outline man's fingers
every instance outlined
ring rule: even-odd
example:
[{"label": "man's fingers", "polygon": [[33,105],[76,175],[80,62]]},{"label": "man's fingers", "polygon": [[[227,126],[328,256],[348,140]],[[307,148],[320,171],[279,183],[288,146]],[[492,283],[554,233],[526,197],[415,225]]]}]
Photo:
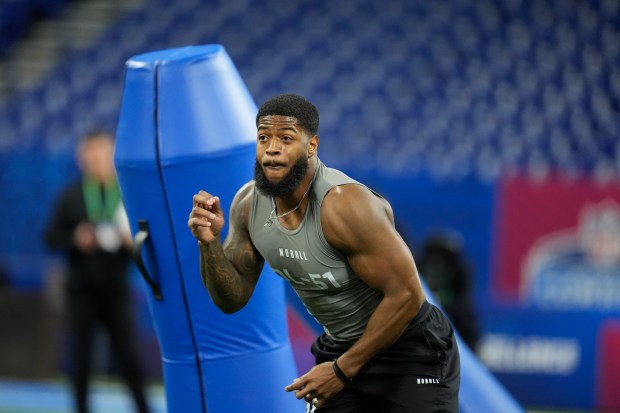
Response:
[{"label": "man's fingers", "polygon": [[212,195],[201,189],[198,193],[193,196],[193,200],[194,206],[199,206],[206,209],[212,209],[215,204],[215,208],[219,208],[219,203],[220,199],[216,196],[212,196]]},{"label": "man's fingers", "polygon": [[307,400],[312,400],[313,389],[308,386],[308,382],[302,377],[295,380],[292,386],[294,386],[296,391],[295,392],[295,396],[298,400],[303,398]]},{"label": "man's fingers", "polygon": [[218,210],[220,207],[219,200],[220,202],[219,197],[215,196],[208,199],[207,198],[206,205],[207,209],[214,210]]},{"label": "man's fingers", "polygon": [[295,378],[292,383],[285,387],[285,391],[289,392],[303,389],[305,387],[305,383],[303,382],[301,378]]},{"label": "man's fingers", "polygon": [[296,390],[297,390],[300,388],[300,384],[298,383],[299,379],[295,379],[293,382],[285,387],[285,391],[290,392]]},{"label": "man's fingers", "polygon": [[190,217],[192,217],[196,216],[202,218],[213,220],[217,217],[217,215],[210,211],[203,208],[199,206],[195,206],[191,209],[193,210],[190,212]]},{"label": "man's fingers", "polygon": [[307,400],[311,400],[312,398],[311,391],[308,387],[304,387],[304,388],[299,390],[295,392],[295,396],[297,399],[301,399],[303,398]]},{"label": "man's fingers", "polygon": [[211,226],[211,222],[210,221],[194,217],[189,219],[188,224],[189,228],[196,227],[207,227]]}]

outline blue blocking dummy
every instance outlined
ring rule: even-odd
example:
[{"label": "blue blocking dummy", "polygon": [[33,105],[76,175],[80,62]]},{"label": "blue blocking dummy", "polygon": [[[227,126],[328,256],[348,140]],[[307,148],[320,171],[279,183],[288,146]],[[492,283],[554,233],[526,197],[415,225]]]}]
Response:
[{"label": "blue blocking dummy", "polygon": [[[461,371],[461,381],[459,395],[459,407],[460,413],[525,413],[525,411],[488,370],[477,358],[456,332],[457,343],[459,348]],[[425,282],[421,278],[421,283],[426,295],[428,301],[437,306],[438,305]]]},{"label": "blue blocking dummy", "polygon": [[283,281],[266,267],[248,305],[236,314],[226,315],[215,307],[201,281],[197,243],[186,226],[194,195],[200,188],[220,197],[223,208],[227,213],[236,190],[252,178],[255,155],[255,105],[225,49],[219,45],[205,45],[159,51],[136,56],[127,61],[125,85],[118,128],[115,158],[119,182],[135,239],[134,255],[146,281],[150,307],[161,350],[165,388],[169,413],[278,413],[302,412],[306,406],[283,390],[297,375],[286,326],[286,305]]}]

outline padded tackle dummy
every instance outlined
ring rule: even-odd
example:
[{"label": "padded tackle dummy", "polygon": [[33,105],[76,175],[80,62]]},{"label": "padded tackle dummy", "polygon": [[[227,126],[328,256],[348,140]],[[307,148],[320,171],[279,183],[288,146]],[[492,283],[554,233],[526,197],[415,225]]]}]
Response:
[{"label": "padded tackle dummy", "polygon": [[[459,407],[460,413],[526,413],[512,396],[480,361],[464,342],[457,332],[455,332],[459,349],[461,372],[461,379],[459,395]],[[434,298],[432,293],[422,278],[421,283],[427,297],[428,301],[437,306],[439,305]]]},{"label": "padded tackle dummy", "polygon": [[283,390],[297,375],[286,326],[286,305],[283,281],[266,267],[250,301],[244,309],[232,315],[225,315],[214,305],[200,279],[198,246],[187,226],[193,194],[202,188],[220,196],[223,210],[228,211],[235,192],[252,177],[255,157],[255,117],[257,109],[234,65],[221,45],[204,45],[157,51],[136,56],[128,60],[117,137],[115,159],[121,191],[135,239],[134,256],[147,283],[148,301],[162,355],[163,375],[169,413],[282,413],[303,412],[305,405]]}]

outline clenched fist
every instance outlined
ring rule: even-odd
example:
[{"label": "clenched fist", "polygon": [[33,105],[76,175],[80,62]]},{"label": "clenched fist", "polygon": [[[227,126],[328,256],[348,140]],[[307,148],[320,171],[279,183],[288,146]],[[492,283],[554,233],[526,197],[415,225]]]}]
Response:
[{"label": "clenched fist", "polygon": [[195,238],[202,243],[208,244],[218,237],[225,223],[223,212],[221,208],[219,197],[210,194],[201,190],[193,196],[193,207],[189,215],[188,226]]}]

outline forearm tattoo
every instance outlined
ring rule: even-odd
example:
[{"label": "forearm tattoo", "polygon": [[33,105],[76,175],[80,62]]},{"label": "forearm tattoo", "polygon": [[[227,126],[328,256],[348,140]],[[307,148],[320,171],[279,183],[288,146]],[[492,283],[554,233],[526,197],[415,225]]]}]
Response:
[{"label": "forearm tattoo", "polygon": [[231,208],[231,221],[230,232],[223,247],[219,241],[210,242],[210,244],[201,246],[201,259],[200,264],[202,281],[209,291],[216,305],[225,310],[234,311],[244,306],[251,296],[263,266],[264,262],[254,247],[247,232],[246,216],[249,211],[238,203],[236,208]]},{"label": "forearm tattoo", "polygon": [[244,302],[244,280],[235,267],[228,259],[225,254],[221,243],[216,241],[201,247],[201,277],[204,284],[210,292],[213,299],[218,306],[235,306]]}]

